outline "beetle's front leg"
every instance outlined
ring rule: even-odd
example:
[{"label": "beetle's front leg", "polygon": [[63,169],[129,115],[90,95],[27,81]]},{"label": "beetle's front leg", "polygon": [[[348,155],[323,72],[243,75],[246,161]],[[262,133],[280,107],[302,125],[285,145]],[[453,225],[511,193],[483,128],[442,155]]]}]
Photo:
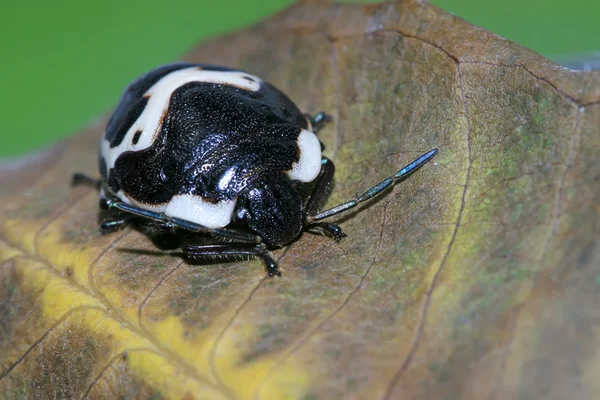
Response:
[{"label": "beetle's front leg", "polygon": [[318,213],[319,209],[326,200],[330,190],[335,172],[335,167],[332,161],[325,157],[322,157],[321,170],[317,178],[316,184],[306,203],[305,210],[305,230],[310,233],[321,234],[334,239],[338,242],[343,238],[347,236],[343,231],[341,227],[335,224],[324,222],[312,222],[312,217]]},{"label": "beetle's front leg", "polygon": [[213,244],[196,244],[189,239],[182,239],[181,248],[185,256],[189,259],[193,260],[214,259],[226,261],[234,261],[242,257],[263,258],[267,268],[268,275],[272,277],[273,275],[281,276],[277,263],[270,252],[266,248],[264,244],[237,243]]},{"label": "beetle's front leg", "polygon": [[318,222],[310,224],[307,228],[307,231],[311,233],[321,234],[334,239],[338,242],[343,238],[347,236],[339,225],[325,222]]}]

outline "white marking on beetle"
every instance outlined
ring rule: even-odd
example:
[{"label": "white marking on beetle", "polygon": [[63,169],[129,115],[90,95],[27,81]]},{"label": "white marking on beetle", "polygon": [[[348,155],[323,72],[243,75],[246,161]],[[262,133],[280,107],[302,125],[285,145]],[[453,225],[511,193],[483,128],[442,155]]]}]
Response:
[{"label": "white marking on beetle", "polygon": [[137,206],[143,209],[159,213],[163,213],[168,203],[167,202],[158,204],[150,204],[138,201],[135,199],[130,197],[121,189],[114,195],[125,203]]},{"label": "white marking on beetle", "polygon": [[[128,130],[119,146],[110,149],[110,143],[106,140],[101,140],[101,154],[105,159],[108,170],[114,167],[115,160],[123,153],[127,151],[137,151],[145,149],[152,145],[160,132],[163,116],[167,111],[173,92],[183,85],[192,82],[204,82],[236,87],[254,92],[260,89],[262,80],[253,75],[238,71],[214,71],[202,70],[195,67],[191,67],[170,73],[153,85],[145,94],[149,99],[142,113]],[[133,137],[138,130],[142,132],[136,144],[132,144]],[[249,81],[244,77],[251,77],[255,81]]]},{"label": "white marking on beetle", "polygon": [[[105,159],[108,171],[114,167],[115,160],[123,153],[129,151],[138,151],[151,147],[160,132],[163,117],[167,111],[173,92],[183,85],[192,82],[207,82],[232,86],[251,91],[260,90],[262,80],[256,76],[237,71],[208,71],[192,67],[170,73],[153,85],[145,94],[149,99],[143,112],[128,130],[119,146],[112,148],[107,140],[101,139],[101,154]],[[201,196],[187,194],[174,196],[167,202],[155,206],[135,200],[121,190],[115,195],[125,203],[133,204],[145,209],[184,219],[211,228],[220,228],[229,225],[237,200],[223,200],[216,203],[205,200]],[[303,182],[312,182],[318,175],[321,168],[321,145],[309,122],[309,130],[301,130],[297,140],[300,151],[300,158],[287,173],[291,179]],[[235,171],[231,169],[219,180],[219,187],[226,187],[234,176]],[[133,137],[137,131],[142,131],[135,145],[132,143]],[[254,81],[245,78],[251,77]]]},{"label": "white marking on beetle", "polygon": [[[115,196],[125,203],[137,206],[143,209],[159,213],[163,213],[168,216],[179,218],[196,223],[209,228],[221,228],[229,224],[231,220],[237,200],[222,200],[216,203],[210,202],[197,195],[188,194],[176,195],[171,198],[168,202],[154,205],[138,201],[128,196],[122,189],[115,193],[108,192],[113,196]],[[101,195],[105,197],[106,193],[102,187]]]},{"label": "white marking on beetle", "polygon": [[321,168],[321,145],[318,138],[313,132],[303,129],[299,135],[297,141],[300,151],[300,159],[293,164],[293,168],[287,172],[288,176],[293,180],[297,180],[303,182],[312,182],[318,175]]},{"label": "white marking on beetle", "polygon": [[236,200],[222,200],[215,203],[210,202],[197,195],[183,194],[173,196],[166,207],[164,213],[166,215],[179,218],[196,223],[209,228],[220,228],[224,227],[230,223],[234,210],[236,204]]}]

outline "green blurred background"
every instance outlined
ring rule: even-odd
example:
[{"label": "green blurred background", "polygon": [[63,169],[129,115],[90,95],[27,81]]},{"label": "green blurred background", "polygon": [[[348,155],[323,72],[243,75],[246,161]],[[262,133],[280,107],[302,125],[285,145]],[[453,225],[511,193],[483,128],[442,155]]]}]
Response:
[{"label": "green blurred background", "polygon": [[[265,0],[261,1],[237,0],[222,1],[182,0],[104,0],[100,2],[84,2],[80,0],[31,0],[1,5],[0,17],[2,97],[2,141],[0,157],[14,156],[46,146],[76,132],[90,122],[108,112],[118,99],[121,91],[130,80],[153,66],[175,60],[201,38],[213,36],[251,24],[292,4],[290,0]],[[541,0],[432,0],[434,4],[471,22],[532,49],[553,60],[585,58],[600,49],[600,0],[577,0],[563,1]]]}]

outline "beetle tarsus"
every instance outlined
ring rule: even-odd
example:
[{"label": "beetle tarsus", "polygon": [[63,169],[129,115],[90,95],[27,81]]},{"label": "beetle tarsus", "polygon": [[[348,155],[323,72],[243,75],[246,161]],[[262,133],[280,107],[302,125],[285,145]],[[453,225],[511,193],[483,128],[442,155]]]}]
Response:
[{"label": "beetle tarsus", "polygon": [[264,251],[263,258],[266,264],[268,273],[269,276],[272,277],[276,275],[281,277],[281,273],[278,268],[278,264],[277,263],[274,259],[269,251],[265,250]]},{"label": "beetle tarsus", "polygon": [[115,232],[125,227],[130,218],[122,218],[124,219],[106,220],[101,223],[100,230],[101,234],[107,234]]},{"label": "beetle tarsus", "polygon": [[343,238],[347,236],[339,225],[330,223],[321,222],[311,224],[308,228],[307,231],[311,233],[321,234],[325,236],[329,237],[333,239],[339,243]]},{"label": "beetle tarsus", "polygon": [[101,196],[99,200],[99,207],[100,209],[105,211],[109,209],[112,201],[108,198],[103,196]]}]

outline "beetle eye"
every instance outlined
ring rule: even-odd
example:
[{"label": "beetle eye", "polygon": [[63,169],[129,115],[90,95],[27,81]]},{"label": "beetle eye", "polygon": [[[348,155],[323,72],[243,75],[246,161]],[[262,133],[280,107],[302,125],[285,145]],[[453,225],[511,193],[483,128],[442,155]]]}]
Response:
[{"label": "beetle eye", "polygon": [[249,220],[249,213],[247,209],[245,208],[240,208],[236,211],[235,216],[235,223],[242,224],[247,224]]}]

